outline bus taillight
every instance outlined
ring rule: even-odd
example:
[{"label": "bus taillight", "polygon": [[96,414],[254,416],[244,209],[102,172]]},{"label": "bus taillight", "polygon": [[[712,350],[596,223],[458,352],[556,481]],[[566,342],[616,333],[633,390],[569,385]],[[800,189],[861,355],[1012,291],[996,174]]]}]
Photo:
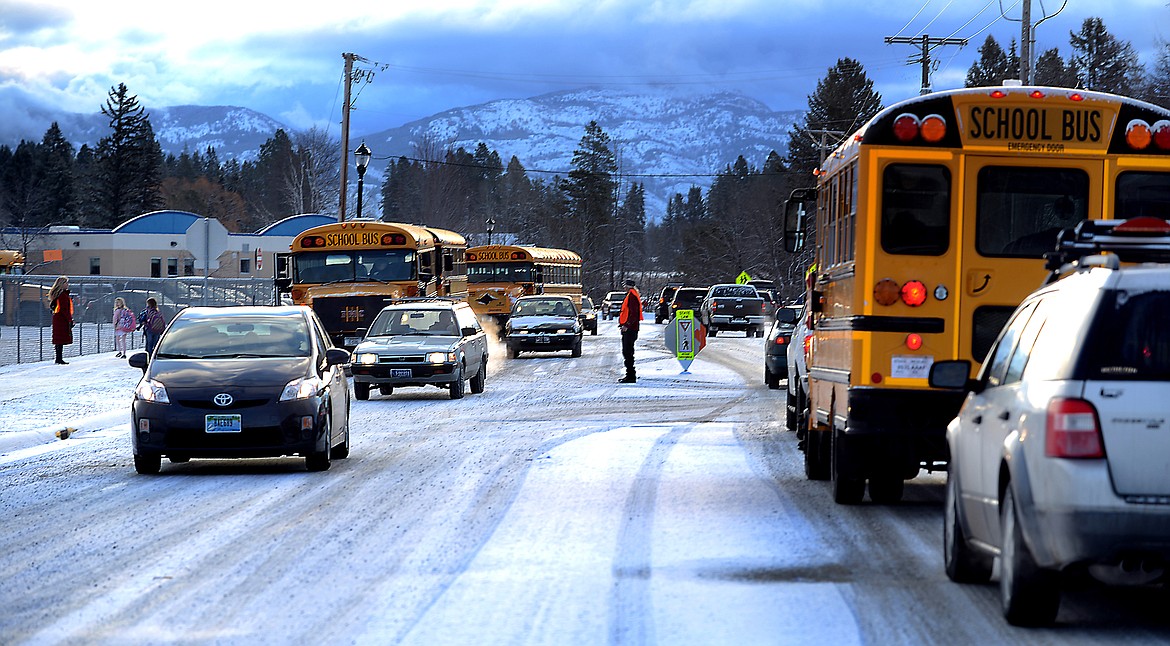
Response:
[{"label": "bus taillight", "polygon": [[906,347],[910,350],[919,350],[923,344],[923,340],[920,334],[914,333],[909,333],[906,338],[905,343]]},{"label": "bus taillight", "polygon": [[921,281],[911,280],[904,284],[900,291],[901,300],[907,305],[913,307],[921,306],[925,302],[927,293],[925,285]]}]

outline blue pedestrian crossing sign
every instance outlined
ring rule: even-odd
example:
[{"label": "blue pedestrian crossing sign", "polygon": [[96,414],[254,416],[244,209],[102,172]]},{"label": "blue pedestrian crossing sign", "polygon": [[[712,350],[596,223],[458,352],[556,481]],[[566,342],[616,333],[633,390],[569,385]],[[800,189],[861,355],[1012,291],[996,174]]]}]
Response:
[{"label": "blue pedestrian crossing sign", "polygon": [[706,328],[694,318],[694,310],[679,310],[664,330],[664,341],[667,347],[676,357],[683,369],[683,374],[689,374],[688,370],[696,355],[705,346],[706,336]]}]

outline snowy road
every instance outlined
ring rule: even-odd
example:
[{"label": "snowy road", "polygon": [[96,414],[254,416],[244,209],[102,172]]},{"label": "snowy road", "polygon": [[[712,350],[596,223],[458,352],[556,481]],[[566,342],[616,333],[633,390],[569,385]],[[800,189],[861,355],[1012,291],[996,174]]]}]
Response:
[{"label": "snowy road", "polygon": [[[763,386],[761,341],[732,335],[714,338],[685,376],[662,348],[660,327],[648,323],[638,346],[639,383],[619,386],[620,344],[612,322],[604,322],[599,336],[586,336],[584,357],[526,355],[509,362],[496,350],[485,393],[451,401],[444,391],[411,389],[353,404],[353,456],[322,473],[308,473],[301,459],[165,463],[160,477],[135,475],[128,444],[128,394],[137,372],[107,356],[82,358],[62,367],[36,364],[0,370],[10,384],[0,434],[0,555],[0,644],[310,643],[503,644],[834,644],[1152,643],[1170,640],[1165,592],[1085,588],[1068,594],[1055,629],[1009,629],[1000,616],[995,585],[960,586],[947,581],[941,563],[943,475],[926,475],[908,484],[903,505],[842,507],[832,502],[827,483],[806,481],[793,435],[784,431],[783,393]],[[73,424],[80,431],[66,442],[51,439],[55,425]]]}]

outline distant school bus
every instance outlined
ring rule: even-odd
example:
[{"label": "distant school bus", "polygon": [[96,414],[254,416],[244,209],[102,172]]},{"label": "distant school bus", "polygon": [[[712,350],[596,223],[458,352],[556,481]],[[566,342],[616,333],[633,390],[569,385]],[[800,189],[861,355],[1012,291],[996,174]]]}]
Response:
[{"label": "distant school bus", "polygon": [[[0,283],[3,293],[0,299],[0,314],[5,325],[47,325],[50,319],[48,311],[48,286],[9,278]],[[21,275],[24,271],[25,259],[22,252],[14,250],[0,250],[0,275]]]},{"label": "distant school bus", "polygon": [[795,402],[809,479],[831,479],[837,503],[857,503],[868,489],[874,502],[900,499],[905,481],[923,468],[943,468],[948,458],[944,431],[962,403],[962,393],[929,389],[927,379],[932,362],[966,358],[977,371],[1011,312],[1046,276],[1043,254],[1054,250],[1059,231],[1091,218],[1170,217],[1170,110],[1124,97],[1065,88],[1006,86],[954,90],[916,97],[887,108],[841,144],[822,166],[815,191],[793,194],[785,227],[789,251],[803,245],[803,214],[815,215],[815,272],[808,294],[814,332],[808,359],[808,401]]},{"label": "distant school bus", "polygon": [[289,252],[276,254],[276,281],[278,294],[285,294],[296,304],[312,306],[337,345],[351,348],[356,345],[374,317],[386,305],[400,298],[435,296],[463,298],[468,293],[465,259],[466,241],[460,234],[443,229],[366,219],[359,219],[319,226],[304,231],[292,241]]},{"label": "distant school bus", "polygon": [[582,293],[581,275],[582,259],[577,253],[562,249],[505,245],[489,245],[467,249],[468,301],[482,322],[492,318],[502,328],[508,317],[514,300],[520,296],[536,294],[568,295],[580,309]]}]

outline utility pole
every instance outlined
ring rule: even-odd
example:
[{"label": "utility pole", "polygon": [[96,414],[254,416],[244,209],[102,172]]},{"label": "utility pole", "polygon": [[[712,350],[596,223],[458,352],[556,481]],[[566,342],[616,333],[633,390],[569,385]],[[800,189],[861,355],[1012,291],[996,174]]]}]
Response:
[{"label": "utility pole", "polygon": [[340,188],[338,221],[344,221],[346,213],[347,189],[347,177],[349,146],[349,136],[352,74],[354,60],[360,58],[354,53],[342,53],[345,64],[344,73],[344,92],[341,128],[341,145],[342,149],[340,173]]},{"label": "utility pole", "polygon": [[949,38],[931,38],[925,34],[920,37],[888,37],[884,39],[886,44],[917,44],[921,46],[921,54],[919,58],[910,60],[909,63],[922,63],[922,84],[920,94],[924,95],[931,93],[930,74],[930,52],[935,46],[952,45],[964,46],[968,43],[967,39]]},{"label": "utility pole", "polygon": [[1031,24],[1031,0],[1023,0],[1022,6],[1021,31],[1020,74],[1020,80],[1023,85],[1032,85],[1031,50],[1033,36]]},{"label": "utility pole", "polygon": [[[824,163],[827,158],[829,150],[837,146],[841,137],[845,137],[846,133],[842,131],[818,129],[811,129],[805,131],[813,139],[813,143],[818,146],[820,154],[820,161],[818,169],[824,166]],[[831,144],[827,141],[830,136],[839,138],[838,140]],[[814,135],[820,135],[819,143]]]}]

